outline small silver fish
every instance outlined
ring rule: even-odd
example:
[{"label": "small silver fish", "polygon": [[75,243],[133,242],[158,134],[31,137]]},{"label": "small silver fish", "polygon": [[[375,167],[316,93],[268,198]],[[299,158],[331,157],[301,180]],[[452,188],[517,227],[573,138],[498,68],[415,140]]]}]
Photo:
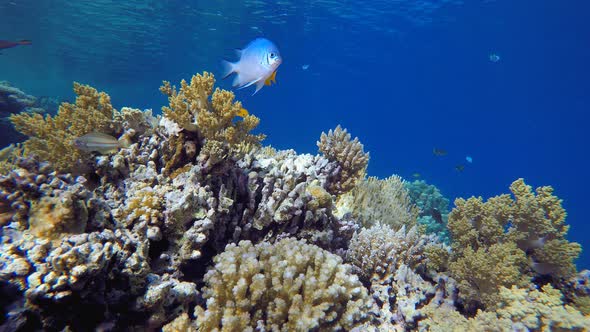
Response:
[{"label": "small silver fish", "polygon": [[271,85],[275,78],[277,69],[283,61],[276,45],[269,40],[264,38],[257,38],[251,42],[242,50],[237,50],[240,59],[234,63],[226,61],[223,62],[225,69],[224,79],[233,73],[237,73],[232,84],[239,89],[245,88],[255,84],[256,86],[255,94],[265,85]]},{"label": "small silver fish", "polygon": [[77,138],[73,140],[73,145],[77,148],[83,151],[90,152],[97,152],[103,154],[107,154],[112,152],[116,152],[120,148],[128,146],[128,143],[118,139],[110,135],[105,134],[96,132],[93,132]]}]

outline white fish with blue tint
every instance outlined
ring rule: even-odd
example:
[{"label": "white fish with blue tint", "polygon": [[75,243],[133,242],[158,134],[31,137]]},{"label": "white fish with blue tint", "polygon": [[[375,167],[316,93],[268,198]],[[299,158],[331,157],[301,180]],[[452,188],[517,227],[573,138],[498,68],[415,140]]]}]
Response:
[{"label": "white fish with blue tint", "polygon": [[260,90],[265,85],[270,85],[275,82],[276,72],[282,61],[279,51],[275,44],[269,40],[264,38],[257,38],[251,42],[243,49],[237,51],[240,57],[237,62],[233,62],[224,61],[225,71],[224,78],[236,72],[236,75],[232,85],[240,89],[255,85],[256,87],[254,94]]},{"label": "white fish with blue tint", "polygon": [[472,163],[473,161],[472,157],[470,156],[466,156],[465,158],[468,163]]}]

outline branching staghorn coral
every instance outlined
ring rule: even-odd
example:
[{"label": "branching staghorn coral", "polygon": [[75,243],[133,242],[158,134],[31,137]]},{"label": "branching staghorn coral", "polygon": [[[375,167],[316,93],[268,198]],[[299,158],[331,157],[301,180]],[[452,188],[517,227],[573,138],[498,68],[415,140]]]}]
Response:
[{"label": "branching staghorn coral", "polygon": [[165,117],[170,119],[178,124],[186,130],[196,132],[197,130],[196,116],[199,112],[208,108],[208,99],[212,92],[215,81],[213,74],[206,72],[202,74],[197,74],[192,77],[190,85],[183,79],[179,90],[177,91],[176,87],[171,85],[169,81],[164,81],[160,89],[162,93],[168,96],[169,106],[163,106],[162,110]]},{"label": "branching staghorn coral", "polygon": [[[453,240],[452,246],[453,250],[449,265],[449,273],[458,280],[461,298],[468,303],[477,306],[478,302],[486,307],[496,303],[499,287],[526,286],[532,275],[551,273],[554,278],[569,277],[575,272],[574,260],[581,250],[580,244],[568,242],[565,238],[568,228],[564,223],[565,213],[558,198],[552,195],[552,187],[540,187],[534,194],[530,186],[526,185],[522,179],[518,179],[509,186],[514,198],[506,194],[490,198],[485,203],[481,198],[458,199],[454,202],[456,206],[449,215],[449,227]],[[489,271],[497,272],[490,276]]]},{"label": "branching staghorn coral", "polygon": [[53,117],[49,115],[45,117],[39,114],[22,113],[13,115],[10,118],[17,131],[30,137],[24,144],[25,155],[37,155],[41,160],[48,161],[57,169],[66,172],[75,169],[79,163],[83,153],[72,145],[72,139],[93,132],[100,132],[110,134],[114,133],[113,117],[118,113],[111,105],[110,98],[106,93],[98,91],[90,86],[74,83],[74,91],[77,96],[75,104],[65,102],[61,104],[57,115]]},{"label": "branching staghorn coral", "polygon": [[419,210],[412,204],[407,191],[404,186],[404,181],[398,176],[395,175],[382,180],[375,177],[370,177],[357,183],[357,185],[349,192],[339,197],[337,203],[337,213],[340,217],[350,212],[362,227],[368,228],[378,222],[389,226],[395,230],[399,229],[404,225],[409,228],[416,225]]},{"label": "branching staghorn coral", "polygon": [[[259,119],[253,115],[243,115],[241,102],[235,100],[233,92],[222,90],[218,88],[213,92],[213,88],[215,81],[214,77],[211,73],[206,72],[193,76],[189,85],[185,80],[181,80],[181,86],[179,90],[165,80],[159,91],[168,96],[169,105],[162,108],[165,117],[175,122],[187,131],[197,133],[203,141],[199,160],[208,165],[213,165],[229,157],[240,158],[243,154],[259,144],[266,136],[262,134],[256,135],[249,133],[259,125]],[[239,122],[234,119],[238,116],[243,117]]]},{"label": "branching staghorn coral", "polygon": [[320,152],[322,152],[328,160],[337,162],[340,165],[341,169],[338,179],[330,189],[329,187],[330,192],[334,194],[340,194],[345,193],[354,188],[357,182],[363,179],[369,159],[369,153],[365,153],[363,149],[363,145],[359,142],[358,137],[351,141],[351,136],[346,129],[342,129],[339,124],[334,130],[331,130],[326,134],[322,132],[320,139],[317,143]]},{"label": "branching staghorn coral", "polygon": [[245,331],[250,330],[283,331],[338,330],[350,330],[366,320],[366,314],[370,301],[365,290],[356,276],[350,273],[350,266],[343,264],[340,257],[323,250],[316,246],[292,238],[288,238],[273,244],[264,242],[254,245],[249,241],[241,241],[238,245],[229,244],[224,252],[214,258],[215,266],[205,274],[204,296],[207,301],[207,308],[196,307],[197,324],[200,331]]}]

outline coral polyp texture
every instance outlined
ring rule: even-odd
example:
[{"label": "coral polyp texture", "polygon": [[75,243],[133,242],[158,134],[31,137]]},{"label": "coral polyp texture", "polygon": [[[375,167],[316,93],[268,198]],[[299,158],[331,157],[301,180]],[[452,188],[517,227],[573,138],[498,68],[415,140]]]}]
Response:
[{"label": "coral polyp texture", "polygon": [[359,142],[358,137],[351,141],[351,135],[339,125],[333,130],[329,130],[328,134],[322,133],[320,139],[317,143],[319,150],[328,160],[337,162],[340,168],[338,175],[339,179],[335,185],[328,189],[332,192],[338,194],[344,193],[352,189],[356,184],[360,180],[364,177],[369,158],[369,153],[365,153],[363,145]]},{"label": "coral polyp texture", "polygon": [[196,312],[198,331],[243,331],[257,329],[271,331],[350,330],[368,319],[367,311],[370,306],[370,300],[365,289],[359,281],[357,276],[351,273],[350,266],[342,264],[341,258],[320,248],[288,237],[274,244],[264,242],[254,245],[249,241],[242,241],[237,245],[228,245],[223,253],[214,258],[214,267],[204,276],[205,286],[203,292],[206,302],[206,310],[198,307]]},{"label": "coral polyp texture", "polygon": [[[453,251],[449,265],[449,272],[459,282],[460,296],[469,305],[492,306],[496,301],[500,287],[526,286],[532,277],[542,275],[550,275],[555,279],[571,277],[576,270],[573,262],[581,251],[581,245],[567,241],[565,237],[569,228],[565,223],[566,214],[560,199],[552,195],[553,189],[549,187],[538,187],[535,193],[521,178],[511,184],[510,188],[513,197],[507,194],[493,197],[484,202],[482,198],[456,199],[454,208],[449,215],[449,228],[453,241]],[[498,273],[489,274],[490,269]]]},{"label": "coral polyp texture", "polygon": [[[3,149],[0,179],[0,330],[90,331],[94,330],[233,331],[319,331],[588,330],[590,271],[576,272],[574,261],[582,248],[566,240],[565,212],[549,186],[533,190],[520,179],[511,185],[512,194],[489,198],[457,199],[447,219],[446,201],[437,189],[424,183],[409,184],[396,175],[383,179],[364,177],[369,158],[361,143],[340,126],[319,138],[320,155],[310,155],[260,145],[263,135],[255,133],[259,119],[243,110],[233,93],[215,88],[213,75],[205,72],[176,88],[165,82],[161,89],[170,99],[161,116],[127,107],[115,111],[107,94],[75,83],[76,103],[63,103],[57,115],[44,117],[27,112],[11,116],[18,130],[30,137],[25,143]],[[77,151],[71,144],[72,139],[91,132],[103,132],[127,141],[124,147],[106,154]],[[420,217],[436,218],[436,228],[426,228]]]},{"label": "coral polyp texture", "polygon": [[359,181],[351,191],[345,194],[339,196],[337,203],[338,214],[343,215],[350,213],[358,222],[363,227],[370,227],[376,223],[381,223],[389,226],[396,230],[404,226],[410,227],[414,226],[417,222],[419,211],[411,201],[402,179],[398,176],[394,175],[385,179],[380,179],[372,177]]}]

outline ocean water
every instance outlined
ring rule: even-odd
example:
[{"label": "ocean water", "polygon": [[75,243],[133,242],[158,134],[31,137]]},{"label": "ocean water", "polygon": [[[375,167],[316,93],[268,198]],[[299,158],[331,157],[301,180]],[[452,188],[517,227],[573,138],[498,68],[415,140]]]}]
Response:
[{"label": "ocean water", "polygon": [[[79,81],[110,93],[114,106],[160,109],[167,99],[157,90],[163,79],[176,83],[198,72],[211,71],[221,78],[221,59],[235,60],[233,50],[262,35],[277,43],[284,59],[277,75],[278,85],[264,88],[253,97],[250,89],[235,92],[248,110],[261,118],[260,131],[268,135],[266,143],[281,149],[292,148],[299,152],[317,153],[316,142],[322,132],[341,124],[362,142],[371,155],[368,174],[385,178],[394,173],[413,180],[413,174],[439,187],[448,198],[475,196],[488,197],[508,192],[509,183],[522,176],[530,186],[552,185],[568,212],[571,239],[590,249],[588,206],[590,183],[589,126],[590,94],[590,2],[578,0],[466,1],[328,1],[143,1],[61,1],[3,0],[0,4],[0,40],[31,39],[34,44],[0,51],[0,80],[6,80],[30,94],[73,100],[72,81]],[[586,250],[578,261],[579,268],[590,268],[590,254]],[[448,151],[442,158],[432,154],[433,147]],[[218,80],[220,87],[231,89],[231,80]],[[459,164],[466,166],[461,173],[455,169]]]}]

